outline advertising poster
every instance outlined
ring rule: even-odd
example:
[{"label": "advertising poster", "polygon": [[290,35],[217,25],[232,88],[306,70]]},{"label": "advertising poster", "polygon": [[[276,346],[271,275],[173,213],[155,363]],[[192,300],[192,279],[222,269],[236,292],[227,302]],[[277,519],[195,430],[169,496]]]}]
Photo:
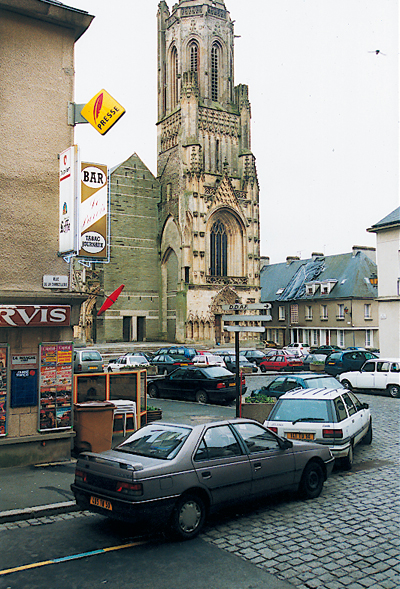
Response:
[{"label": "advertising poster", "polygon": [[42,431],[53,429],[64,429],[72,427],[72,395],[73,369],[72,365],[73,357],[73,345],[69,341],[56,344],[41,344],[40,349],[40,397],[39,430]]},{"label": "advertising poster", "polygon": [[6,346],[0,348],[0,436],[6,435],[7,431],[7,399],[8,381],[8,377],[7,354],[8,350]]},{"label": "advertising poster", "polygon": [[2,346],[0,349],[0,436],[5,436],[7,432],[7,401],[8,379],[7,353],[8,351],[6,346]]}]

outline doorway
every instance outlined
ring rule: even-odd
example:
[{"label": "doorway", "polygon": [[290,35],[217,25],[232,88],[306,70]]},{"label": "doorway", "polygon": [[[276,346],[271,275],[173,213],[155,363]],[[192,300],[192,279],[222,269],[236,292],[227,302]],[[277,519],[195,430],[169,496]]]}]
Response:
[{"label": "doorway", "polygon": [[137,319],[137,341],[141,342],[145,341],[146,333],[146,317],[144,316],[138,316]]},{"label": "doorway", "polygon": [[123,319],[123,340],[124,342],[128,342],[132,341],[132,317],[128,316],[124,316]]}]

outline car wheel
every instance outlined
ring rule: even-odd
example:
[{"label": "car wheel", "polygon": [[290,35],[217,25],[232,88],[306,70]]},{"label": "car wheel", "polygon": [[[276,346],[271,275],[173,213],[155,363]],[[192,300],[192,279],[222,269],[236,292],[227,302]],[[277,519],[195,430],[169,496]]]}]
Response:
[{"label": "car wheel", "polygon": [[178,501],[171,516],[170,525],[173,536],[181,540],[187,540],[195,538],[200,532],[204,524],[206,515],[206,510],[205,505],[202,499],[196,495],[188,494],[181,497]]},{"label": "car wheel", "polygon": [[396,398],[400,397],[400,389],[399,385],[389,385],[388,388],[389,395],[394,398]]},{"label": "car wheel", "polygon": [[351,383],[346,379],[345,379],[341,381],[341,384],[347,389],[351,391],[353,390],[352,387]]},{"label": "car wheel", "polygon": [[368,429],[366,434],[362,440],[362,443],[366,445],[370,445],[372,442],[373,435],[372,428],[372,420],[370,420]]},{"label": "car wheel", "polygon": [[304,499],[313,499],[319,496],[322,490],[325,478],[322,466],[316,461],[312,461],[307,464],[303,472],[299,488],[300,494]]},{"label": "car wheel", "polygon": [[266,371],[266,367],[264,365],[260,365],[260,369],[262,373],[265,373]]},{"label": "car wheel", "polygon": [[197,402],[199,403],[206,404],[208,401],[208,397],[207,393],[203,390],[199,390],[198,392],[197,390],[195,397]]},{"label": "car wheel", "polygon": [[156,385],[154,384],[150,384],[148,387],[148,395],[152,398],[157,398],[159,395],[158,389]]},{"label": "car wheel", "polygon": [[344,470],[350,471],[352,468],[354,460],[354,452],[353,445],[351,442],[349,449],[348,455],[342,459],[342,463]]}]

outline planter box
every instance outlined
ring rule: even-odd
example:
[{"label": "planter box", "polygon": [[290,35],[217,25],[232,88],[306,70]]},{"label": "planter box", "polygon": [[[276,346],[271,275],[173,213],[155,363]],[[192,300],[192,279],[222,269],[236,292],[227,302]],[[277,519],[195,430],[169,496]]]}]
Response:
[{"label": "planter box", "polygon": [[147,413],[146,423],[148,424],[154,421],[163,419],[162,418],[162,411],[161,409],[159,410],[148,410]]},{"label": "planter box", "polygon": [[261,423],[265,421],[276,403],[242,403],[241,406],[241,417],[246,418],[253,419]]}]

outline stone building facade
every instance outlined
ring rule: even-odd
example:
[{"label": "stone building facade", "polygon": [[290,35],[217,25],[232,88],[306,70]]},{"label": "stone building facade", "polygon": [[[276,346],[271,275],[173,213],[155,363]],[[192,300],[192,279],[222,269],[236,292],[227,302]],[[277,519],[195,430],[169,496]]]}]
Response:
[{"label": "stone building facade", "polygon": [[[122,324],[128,325],[128,316],[136,319],[137,330],[131,328],[130,339],[142,339],[138,318],[146,316],[145,338],[184,342],[230,342],[230,335],[223,330],[222,304],[259,302],[260,294],[260,247],[259,188],[254,155],[251,150],[251,111],[247,86],[234,84],[234,25],[224,1],[198,0],[181,0],[170,10],[164,0],[159,3],[157,19],[158,29],[158,67],[157,178],[149,179],[151,190],[139,184],[143,179],[130,177],[130,160],[111,173],[111,263],[104,268],[104,285],[106,293],[122,282],[134,282],[98,324],[98,339],[113,341],[127,339]],[[135,215],[129,216],[127,194],[136,190]],[[124,178],[124,195],[117,189],[116,181],[121,182],[121,171]],[[141,216],[139,212],[144,207],[149,212]]]},{"label": "stone building facade", "polygon": [[283,346],[295,342],[302,342],[314,347],[322,345],[336,345],[342,348],[351,346],[364,347],[371,349],[379,348],[379,331],[377,293],[377,268],[374,248],[354,246],[352,252],[329,256],[316,253],[309,260],[301,260],[296,257],[288,257],[286,263],[264,265],[261,271],[261,300],[272,305],[271,314],[272,320],[267,326],[265,338]]}]

